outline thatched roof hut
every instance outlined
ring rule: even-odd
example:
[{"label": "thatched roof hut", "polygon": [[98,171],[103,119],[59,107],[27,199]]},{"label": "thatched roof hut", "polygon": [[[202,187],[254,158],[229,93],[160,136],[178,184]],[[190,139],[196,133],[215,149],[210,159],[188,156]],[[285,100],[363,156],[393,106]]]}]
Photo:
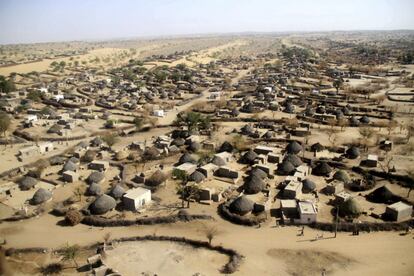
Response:
[{"label": "thatched roof hut", "polygon": [[315,190],[316,188],[316,184],[312,181],[310,179],[306,179],[302,181],[302,192],[305,193],[309,193]]},{"label": "thatched roof hut", "polygon": [[318,142],[314,144],[311,147],[311,151],[314,152],[320,152],[324,150],[326,148],[323,145]]},{"label": "thatched roof hut", "polygon": [[167,177],[161,170],[156,170],[151,176],[145,180],[145,185],[155,187],[160,185],[166,181]]},{"label": "thatched roof hut", "polygon": [[159,157],[161,153],[160,152],[156,147],[150,147],[145,150],[144,155],[146,158],[153,159]]},{"label": "thatched roof hut", "polygon": [[358,126],[360,125],[360,121],[354,116],[352,116],[349,120],[350,127],[351,126],[355,126],[353,127]]},{"label": "thatched roof hut", "polygon": [[180,137],[176,138],[171,142],[171,145],[174,145],[178,147],[183,146],[185,143],[185,139],[184,139]]},{"label": "thatched roof hut", "polygon": [[109,195],[116,199],[120,199],[125,194],[125,190],[122,186],[118,184],[119,185],[114,186],[110,192]]},{"label": "thatched roof hut", "polygon": [[116,203],[115,199],[108,195],[104,194],[100,196],[90,205],[90,207],[89,208],[92,214],[99,215],[103,214],[115,208],[116,207]]},{"label": "thatched roof hut", "polygon": [[91,184],[94,183],[99,183],[104,180],[105,176],[105,174],[103,172],[95,171],[89,175],[87,179],[87,183]]},{"label": "thatched roof hut", "polygon": [[302,160],[297,155],[293,154],[287,154],[284,159],[283,161],[289,161],[295,168],[303,164]]},{"label": "thatched roof hut", "polygon": [[348,184],[351,180],[350,177],[346,171],[342,170],[338,170],[338,172],[337,170],[333,176],[333,179],[340,181],[346,184],[347,182]]},{"label": "thatched roof hut", "polygon": [[351,198],[347,200],[339,205],[339,215],[343,217],[350,217],[355,218],[359,216],[362,212],[362,209],[360,205],[355,198]]},{"label": "thatched roof hut", "polygon": [[87,189],[86,193],[88,194],[86,195],[93,196],[97,196],[102,194],[102,190],[99,184],[95,183],[92,183]]},{"label": "thatched roof hut", "polygon": [[329,166],[327,162],[323,161],[321,162],[319,162],[315,168],[313,168],[312,172],[314,175],[323,176],[327,176],[332,172],[332,168]]},{"label": "thatched roof hut", "polygon": [[256,167],[254,168],[249,172],[249,176],[254,176],[258,177],[262,179],[265,179],[267,177],[267,173],[261,169]]},{"label": "thatched roof hut", "polygon": [[254,175],[250,175],[246,180],[245,184],[244,185],[244,190],[246,194],[256,194],[262,191],[265,187],[265,182],[259,177]]},{"label": "thatched roof hut", "polygon": [[67,161],[63,167],[62,171],[64,172],[67,171],[75,171],[79,168],[78,167],[76,164],[71,161]]},{"label": "thatched roof hut", "polygon": [[38,205],[47,201],[52,198],[52,193],[49,191],[43,188],[41,188],[37,190],[33,196],[30,202],[33,205]]},{"label": "thatched roof hut", "polygon": [[54,166],[55,165],[62,165],[64,164],[66,159],[64,158],[66,157],[60,156],[53,156],[53,157],[49,159],[50,165]]},{"label": "thatched roof hut", "polygon": [[226,141],[220,146],[220,147],[218,151],[219,152],[229,152],[229,153],[233,152],[234,148],[232,144]]},{"label": "thatched roof hut", "polygon": [[392,204],[397,202],[401,200],[401,197],[398,196],[393,194],[386,186],[383,186],[378,188],[366,196],[366,198],[370,201],[375,203]]},{"label": "thatched roof hut", "polygon": [[192,141],[188,147],[188,151],[189,150],[193,152],[196,152],[200,150],[201,148],[201,144],[199,142],[193,141],[193,143]]},{"label": "thatched roof hut", "polygon": [[197,171],[195,171],[189,176],[189,180],[198,183],[202,182],[205,178],[205,175],[202,173],[196,170]]},{"label": "thatched roof hut", "polygon": [[215,165],[220,167],[221,166],[225,166],[226,164],[225,160],[222,160],[224,159],[218,156],[214,156],[211,162],[211,163],[215,164]]},{"label": "thatched roof hut", "polygon": [[359,148],[355,147],[357,146],[353,146],[348,149],[347,149],[346,153],[346,157],[349,159],[355,159],[359,157],[360,156],[360,152]]},{"label": "thatched roof hut", "polygon": [[370,122],[370,120],[368,116],[365,115],[361,117],[359,121],[364,124],[369,124]]},{"label": "thatched roof hut", "polygon": [[54,134],[58,134],[62,131],[63,127],[57,124],[54,124],[54,125],[50,127],[47,131],[47,133]]},{"label": "thatched roof hut", "polygon": [[241,128],[241,133],[247,135],[249,135],[253,133],[254,131],[253,127],[251,125],[247,124],[245,125]]},{"label": "thatched roof hut", "polygon": [[179,160],[178,164],[191,163],[196,163],[196,160],[195,159],[190,153],[186,152],[179,158]]},{"label": "thatched roof hut", "polygon": [[103,141],[101,137],[96,137],[92,140],[91,141],[91,146],[96,147],[98,147],[102,145],[103,143]]},{"label": "thatched roof hut", "polygon": [[68,161],[69,163],[69,161],[75,164],[79,164],[80,162],[81,161],[77,158],[73,156],[69,158]]},{"label": "thatched roof hut", "polygon": [[301,145],[296,141],[292,141],[287,145],[286,150],[287,152],[291,154],[296,154],[303,150]]},{"label": "thatched roof hut", "polygon": [[37,184],[38,180],[34,178],[29,176],[26,176],[22,178],[19,183],[19,188],[22,190],[29,190],[35,186]]},{"label": "thatched roof hut", "polygon": [[277,173],[280,175],[289,175],[295,172],[295,167],[291,162],[287,160],[283,160],[282,163],[279,164],[277,169]]},{"label": "thatched roof hut", "polygon": [[245,215],[253,211],[254,206],[254,202],[249,199],[245,196],[241,196],[234,200],[229,206],[229,210],[233,213],[240,215]]},{"label": "thatched roof hut", "polygon": [[254,162],[258,157],[257,153],[250,149],[249,151],[248,151],[242,156],[241,161],[242,163],[247,164],[254,164]]}]

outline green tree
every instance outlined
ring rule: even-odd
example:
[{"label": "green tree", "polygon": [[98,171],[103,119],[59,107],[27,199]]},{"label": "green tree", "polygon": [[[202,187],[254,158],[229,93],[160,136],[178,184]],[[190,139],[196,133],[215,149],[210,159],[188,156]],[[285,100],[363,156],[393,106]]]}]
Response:
[{"label": "green tree", "polygon": [[15,84],[14,84],[13,80],[9,79],[6,79],[4,76],[0,75],[0,92],[2,92],[7,93],[12,92],[16,90]]},{"label": "green tree", "polygon": [[8,131],[11,125],[11,120],[8,114],[3,112],[1,112],[0,115],[0,132],[5,136],[7,131]]},{"label": "green tree", "polygon": [[144,124],[145,120],[144,118],[140,117],[135,117],[133,121],[134,124],[137,130],[141,129]]},{"label": "green tree", "polygon": [[76,259],[79,254],[80,250],[80,247],[77,245],[72,245],[70,246],[67,242],[66,246],[61,249],[60,255],[62,256],[62,260],[65,261],[73,261],[77,269],[79,267],[77,262]]},{"label": "green tree", "polygon": [[344,82],[340,79],[335,79],[333,83],[333,85],[336,89],[337,93],[338,93],[340,88],[342,87],[343,83]]},{"label": "green tree", "polygon": [[110,147],[111,147],[118,141],[118,137],[117,137],[113,134],[107,134],[102,137],[102,140]]},{"label": "green tree", "polygon": [[41,93],[38,91],[31,91],[28,93],[26,98],[33,101],[38,102],[40,102],[41,98]]}]

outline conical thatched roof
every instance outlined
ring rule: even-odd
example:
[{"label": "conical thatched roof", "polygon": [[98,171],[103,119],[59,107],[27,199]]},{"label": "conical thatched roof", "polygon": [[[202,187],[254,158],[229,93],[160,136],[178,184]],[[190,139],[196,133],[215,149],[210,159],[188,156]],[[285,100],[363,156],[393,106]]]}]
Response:
[{"label": "conical thatched roof", "polygon": [[347,172],[343,170],[340,170],[334,173],[336,174],[333,175],[333,179],[340,181],[346,184],[347,182],[348,184],[351,180]]},{"label": "conical thatched roof", "polygon": [[250,149],[250,150],[245,153],[242,157],[241,159],[242,163],[249,164],[253,164],[256,158],[258,158],[258,156],[254,151]]},{"label": "conical thatched roof", "polygon": [[125,189],[120,185],[116,185],[115,188],[114,186],[110,192],[110,194],[113,198],[118,199],[122,198],[122,197],[125,193]]},{"label": "conical thatched roof", "polygon": [[225,166],[226,164],[225,159],[224,161],[221,157],[217,156],[214,156],[211,162],[212,163],[216,165],[217,166]]},{"label": "conical thatched roof", "polygon": [[68,160],[69,163],[69,161],[75,164],[79,164],[80,162],[81,161],[77,158],[73,156],[72,158],[71,156]]},{"label": "conical thatched roof", "polygon": [[256,194],[263,190],[265,187],[265,183],[260,177],[253,175],[252,175],[247,178],[245,183],[244,186],[244,190],[246,194]]},{"label": "conical thatched roof", "polygon": [[321,176],[325,176],[329,175],[332,171],[332,168],[329,166],[327,162],[323,161],[321,162],[319,162],[315,168],[312,171],[313,174]]},{"label": "conical thatched roof", "polygon": [[289,161],[295,168],[303,164],[302,160],[297,155],[291,154],[287,154],[284,159],[284,161]]},{"label": "conical thatched roof", "polygon": [[63,172],[68,171],[76,171],[78,167],[76,164],[70,161],[67,161],[63,167],[63,171],[62,169]]},{"label": "conical thatched roof", "polygon": [[359,147],[358,149],[356,146],[353,146],[347,150],[346,153],[347,158],[351,159],[355,159],[359,157],[360,153]]},{"label": "conical thatched roof", "polygon": [[360,205],[355,198],[351,198],[349,199],[341,204],[340,203],[339,210],[339,214],[344,217],[345,216],[347,216],[355,218],[359,216],[362,212],[362,207],[361,209]]},{"label": "conical thatched roof", "polygon": [[176,138],[171,142],[171,144],[179,147],[184,145],[185,143],[185,139],[184,139],[180,137]]},{"label": "conical thatched roof", "polygon": [[185,152],[179,159],[179,160],[178,164],[189,163],[196,163],[196,161],[193,157],[192,155],[187,152]]},{"label": "conical thatched roof", "polygon": [[246,135],[249,135],[254,132],[254,130],[252,126],[247,124],[245,125],[241,128],[241,132]]},{"label": "conical thatched roof", "polygon": [[104,194],[100,196],[89,206],[91,213],[97,215],[103,214],[111,210],[116,207],[116,202],[114,198],[113,198],[108,195]]},{"label": "conical thatched roof", "polygon": [[26,176],[22,178],[19,183],[19,188],[22,190],[28,190],[34,187],[37,183],[38,182],[37,179],[34,178],[29,176]]},{"label": "conical thatched roof", "polygon": [[154,187],[157,186],[158,186],[164,182],[167,178],[167,176],[160,170],[156,170],[151,176],[145,180],[145,185]]},{"label": "conical thatched roof", "polygon": [[198,171],[194,171],[189,177],[189,180],[198,183],[202,182],[205,178],[204,174]]},{"label": "conical thatched roof", "polygon": [[52,133],[56,134],[61,133],[59,132],[63,129],[62,126],[58,125],[59,124],[54,124],[54,125],[50,127],[47,131],[47,133]]},{"label": "conical thatched roof", "polygon": [[103,144],[103,141],[101,137],[96,137],[91,141],[91,145],[95,147],[97,147]]},{"label": "conical thatched roof", "polygon": [[245,196],[241,196],[234,200],[229,206],[230,211],[233,213],[240,215],[245,215],[250,212],[253,211],[254,206],[254,202],[253,202]]},{"label": "conical thatched roof", "polygon": [[289,113],[293,113],[295,109],[294,105],[290,103],[288,103],[285,107],[284,112]]},{"label": "conical thatched roof", "polygon": [[36,205],[43,203],[47,201],[52,198],[52,193],[49,191],[43,188],[41,188],[36,191],[31,200],[31,204]]},{"label": "conical thatched roof", "polygon": [[386,186],[383,186],[378,188],[369,194],[367,195],[367,199],[372,202],[376,203],[391,204],[395,203],[401,200],[402,199],[398,196],[393,194]]},{"label": "conical thatched roof", "polygon": [[324,150],[326,148],[323,145],[318,142],[316,143],[311,146],[311,150],[314,152],[320,152]]},{"label": "conical thatched roof", "polygon": [[291,154],[296,154],[303,150],[301,145],[296,141],[292,141],[287,145],[286,150],[287,152]]},{"label": "conical thatched roof", "polygon": [[370,122],[370,120],[368,116],[365,115],[361,117],[359,121],[364,124],[369,124]]},{"label": "conical thatched roof", "polygon": [[316,113],[315,112],[312,108],[313,107],[307,107],[305,111],[305,115],[308,116],[312,116]]},{"label": "conical thatched roof", "polygon": [[312,181],[308,179],[306,179],[302,181],[303,186],[302,187],[302,192],[304,193],[308,193],[314,191],[316,188],[316,184]]},{"label": "conical thatched roof", "polygon": [[88,188],[86,192],[87,192],[87,195],[92,196],[97,196],[102,194],[102,190],[99,184],[95,183],[92,183]]},{"label": "conical thatched roof", "polygon": [[220,147],[218,151],[219,152],[227,152],[231,153],[234,149],[233,145],[230,143],[226,141],[220,146]]},{"label": "conical thatched roof", "polygon": [[51,165],[61,165],[65,163],[65,158],[62,156],[55,156],[51,158],[50,159],[49,161]]},{"label": "conical thatched roof", "polygon": [[360,123],[356,117],[352,116],[349,120],[349,124],[352,126],[359,126]]},{"label": "conical thatched roof", "polygon": [[284,160],[278,166],[277,173],[281,175],[288,175],[292,174],[295,170],[295,167],[290,161]]},{"label": "conical thatched roof", "polygon": [[258,177],[262,179],[265,179],[267,177],[267,173],[261,169],[256,167],[254,168],[249,172],[249,176],[254,176]]},{"label": "conical thatched roof", "polygon": [[262,135],[262,138],[267,139],[269,139],[273,137],[274,135],[275,134],[271,131],[267,131],[266,133]]},{"label": "conical thatched roof", "polygon": [[188,147],[188,151],[189,150],[193,152],[196,152],[200,150],[201,148],[201,144],[199,142],[193,141],[193,143],[192,141]]},{"label": "conical thatched roof", "polygon": [[103,172],[95,171],[93,172],[88,176],[87,181],[90,184],[95,183],[99,183],[105,178],[105,174]]}]

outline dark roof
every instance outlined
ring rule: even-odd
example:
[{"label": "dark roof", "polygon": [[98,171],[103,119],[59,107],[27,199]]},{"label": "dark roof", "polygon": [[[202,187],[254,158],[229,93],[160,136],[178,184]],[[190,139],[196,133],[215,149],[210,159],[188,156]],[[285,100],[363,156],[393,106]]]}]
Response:
[{"label": "dark roof", "polygon": [[76,171],[77,169],[77,165],[74,163],[70,161],[67,161],[63,167],[63,171]]},{"label": "dark roof", "polygon": [[119,199],[125,194],[125,190],[122,186],[118,184],[119,185],[114,186],[110,192],[110,194],[113,198],[118,199]]},{"label": "dark roof", "polygon": [[321,162],[319,162],[315,168],[312,171],[313,174],[321,176],[325,176],[331,173],[332,172],[332,168],[326,163],[328,162],[323,161]]},{"label": "dark roof", "polygon": [[105,177],[104,173],[103,172],[95,171],[93,172],[88,176],[87,181],[89,184],[95,183],[98,183],[102,181]]},{"label": "dark roof", "polygon": [[255,160],[258,156],[254,151],[250,149],[250,150],[245,153],[242,157],[241,159],[242,163],[249,164],[253,164]]},{"label": "dark roof", "polygon": [[261,169],[256,167],[254,168],[249,172],[249,176],[254,176],[258,177],[262,179],[265,179],[267,177],[267,173]]},{"label": "dark roof", "polygon": [[316,188],[316,184],[312,181],[308,179],[306,179],[302,181],[303,187],[302,185],[302,190],[304,193],[308,193],[315,190]]},{"label": "dark roof", "polygon": [[111,210],[116,207],[116,203],[115,199],[108,195],[104,194],[100,196],[99,196],[89,207],[92,213],[98,215],[103,214]]},{"label": "dark roof", "polygon": [[356,146],[353,146],[347,150],[346,153],[347,158],[351,159],[355,159],[359,157],[360,153],[359,147],[358,149]]},{"label": "dark roof", "polygon": [[246,194],[254,194],[258,193],[264,189],[265,187],[265,182],[259,177],[255,175],[252,175],[247,178],[245,183],[244,186],[244,190]]},{"label": "dark roof", "polygon": [[286,150],[287,152],[291,154],[296,154],[300,152],[301,150],[302,152],[302,146],[296,141],[292,141],[287,145]]},{"label": "dark roof", "polygon": [[339,214],[342,216],[358,217],[362,212],[362,208],[361,208],[359,203],[353,198],[351,198],[346,201],[340,204],[339,209]]},{"label": "dark roof", "polygon": [[226,164],[225,159],[224,161],[221,157],[217,156],[214,156],[211,162],[212,163],[216,165],[217,166],[225,166]]},{"label": "dark roof", "polygon": [[220,147],[218,151],[219,152],[227,152],[231,153],[234,149],[233,145],[230,143],[226,141],[220,146]]},{"label": "dark roof", "polygon": [[198,171],[194,171],[189,177],[189,180],[198,183],[202,182],[205,178],[204,174],[202,174],[202,173]]},{"label": "dark roof", "polygon": [[244,215],[252,211],[254,207],[254,202],[253,202],[245,196],[241,196],[234,200],[229,206],[230,211],[239,215]]},{"label": "dark roof", "polygon": [[22,190],[28,190],[34,187],[37,183],[38,182],[37,179],[34,178],[29,176],[26,176],[22,178],[19,183],[19,188]]},{"label": "dark roof", "polygon": [[323,145],[318,142],[316,143],[311,146],[311,150],[314,152],[320,152],[324,150],[326,148]]},{"label": "dark roof", "polygon": [[284,159],[283,161],[289,161],[295,168],[303,164],[302,160],[297,155],[293,154],[287,154]]},{"label": "dark roof", "polygon": [[31,204],[36,205],[43,203],[47,201],[52,198],[52,193],[49,191],[43,188],[41,188],[36,191],[31,200]]},{"label": "dark roof", "polygon": [[364,124],[366,124],[370,123],[370,120],[368,116],[365,115],[361,117],[359,121]]},{"label": "dark roof", "polygon": [[189,150],[193,152],[196,152],[200,150],[201,148],[201,144],[199,142],[193,141],[193,143],[192,141],[188,147]]},{"label": "dark roof", "polygon": [[180,137],[176,138],[171,142],[171,145],[179,146],[183,146],[185,143],[185,139],[184,139]]},{"label": "dark roof", "polygon": [[295,170],[295,166],[289,161],[287,160],[283,160],[278,166],[277,172],[281,175],[288,175],[292,174]]},{"label": "dark roof", "polygon": [[196,160],[187,152],[183,154],[179,159],[179,160],[178,164],[189,163],[196,163]]},{"label": "dark roof", "polygon": [[347,172],[343,170],[339,170],[338,172],[337,170],[333,176],[333,179],[344,182],[345,183],[349,183],[351,180]]},{"label": "dark roof", "polygon": [[95,183],[93,183],[88,187],[87,191],[87,195],[92,196],[97,196],[102,194],[102,190],[99,184]]},{"label": "dark roof", "polygon": [[401,197],[398,196],[393,194],[386,186],[383,186],[378,188],[369,194],[367,195],[367,199],[372,202],[377,203],[392,204],[397,202],[401,200]]}]

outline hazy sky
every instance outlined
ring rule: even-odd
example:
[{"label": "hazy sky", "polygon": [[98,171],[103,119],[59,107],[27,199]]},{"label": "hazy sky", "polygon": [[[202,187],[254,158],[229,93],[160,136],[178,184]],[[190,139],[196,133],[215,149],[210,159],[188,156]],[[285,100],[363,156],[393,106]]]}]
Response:
[{"label": "hazy sky", "polygon": [[261,32],[337,30],[369,30],[414,29],[414,0],[223,0],[65,0],[0,0],[0,43],[46,42],[51,41],[98,39],[185,34],[240,32],[256,31]]}]

